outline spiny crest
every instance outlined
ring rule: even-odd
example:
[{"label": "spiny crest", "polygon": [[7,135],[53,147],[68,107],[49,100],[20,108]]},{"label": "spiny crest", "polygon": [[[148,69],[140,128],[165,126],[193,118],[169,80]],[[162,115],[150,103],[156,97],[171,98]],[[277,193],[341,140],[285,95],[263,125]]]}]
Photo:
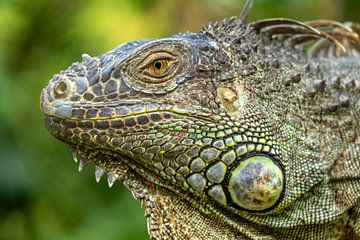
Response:
[{"label": "spiny crest", "polygon": [[360,47],[359,34],[355,31],[359,31],[359,25],[352,23],[347,23],[343,24],[335,21],[323,20],[308,21],[303,23],[295,20],[279,18],[271,19],[260,20],[252,23],[249,25],[259,32],[261,32],[269,35],[274,39],[282,41],[290,46],[297,47],[307,52],[310,57],[338,57],[346,55],[359,56],[359,45]]},{"label": "spiny crest", "polygon": [[210,30],[217,29],[223,29],[225,33],[229,31],[226,30],[231,30],[235,27],[246,24],[246,21],[251,10],[253,5],[253,0],[246,0],[245,6],[244,7],[239,16],[240,17],[233,17],[212,23],[211,22],[205,26],[204,26],[202,30],[206,32]]},{"label": "spiny crest", "polygon": [[[246,0],[245,5],[239,17],[233,17],[214,22],[211,22],[204,26],[201,31],[205,33],[220,43],[228,43],[241,38],[241,35],[244,35],[244,28],[246,25],[246,21],[253,4],[253,0]],[[243,34],[240,33],[243,32]]]},{"label": "spiny crest", "polygon": [[220,35],[237,36],[239,39],[245,32],[240,30],[246,28],[255,30],[259,33],[267,34],[275,40],[284,42],[285,44],[305,51],[310,57],[324,57],[329,58],[345,56],[360,56],[360,40],[359,36],[360,30],[360,25],[355,23],[340,23],[335,21],[323,20],[319,20],[304,22],[300,22],[295,20],[280,18],[274,18],[261,20],[250,23],[246,26],[246,21],[253,4],[253,0],[247,0],[243,9],[239,17],[233,17],[205,25],[202,30],[212,37],[217,40],[221,40],[226,42],[226,37]]}]

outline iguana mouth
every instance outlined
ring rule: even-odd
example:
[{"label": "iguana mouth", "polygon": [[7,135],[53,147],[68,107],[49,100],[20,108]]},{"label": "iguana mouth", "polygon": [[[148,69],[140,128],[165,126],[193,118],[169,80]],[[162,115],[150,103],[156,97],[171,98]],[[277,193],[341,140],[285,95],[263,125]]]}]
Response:
[{"label": "iguana mouth", "polygon": [[46,93],[44,89],[41,95],[41,110],[46,116],[63,120],[67,122],[81,122],[79,121],[102,122],[109,121],[109,123],[113,121],[120,126],[117,127],[126,126],[132,127],[135,125],[145,125],[151,122],[155,123],[160,121],[163,119],[176,118],[180,119],[186,117],[201,120],[205,122],[214,124],[217,122],[213,117],[211,112],[200,111],[197,109],[180,103],[176,103],[146,102],[135,100],[112,101],[100,104],[101,103],[95,103],[91,104],[86,102],[73,103],[60,100],[51,101]]},{"label": "iguana mouth", "polygon": [[[118,173],[125,172],[129,169],[129,160],[124,160],[128,158],[126,155],[119,156],[119,153],[113,156],[110,152],[105,152],[102,154],[100,154],[101,150],[100,149],[98,153],[86,146],[74,145],[71,148],[72,155],[74,162],[79,164],[78,167],[79,172],[83,170],[85,166],[86,166],[92,163],[95,165],[95,178],[96,182],[100,181],[104,174],[107,174],[107,179],[109,187],[112,187],[116,180],[124,181],[124,176]],[[110,169],[105,166],[104,163],[110,156],[117,160],[113,166],[117,166]]]},{"label": "iguana mouth", "polygon": [[[141,167],[138,163],[128,156],[118,152],[114,152],[103,149],[94,149],[85,145],[72,145],[71,147],[72,157],[75,163],[78,163],[78,171],[80,172],[87,166],[93,164],[95,165],[95,179],[98,184],[105,174],[109,189],[114,185],[116,181],[120,181],[132,194],[135,199],[139,200],[143,206],[146,195],[149,194],[149,185],[144,182],[150,182],[167,191],[170,191],[174,193],[179,193],[179,189],[177,189],[173,182],[164,180],[165,181],[158,181],[151,170],[145,167]],[[186,193],[184,191],[184,198],[190,198],[185,196]]]},{"label": "iguana mouth", "polygon": [[137,124],[142,125],[146,124],[150,121],[157,122],[163,119],[168,119],[172,117],[182,119],[180,118],[187,117],[202,120],[206,122],[213,123],[217,122],[211,118],[211,114],[207,113],[200,113],[196,112],[196,110],[188,108],[180,108],[177,105],[173,106],[172,105],[150,108],[146,107],[142,104],[140,105],[136,105],[132,107],[124,106],[111,107],[107,106],[105,111],[98,111],[98,107],[91,106],[87,107],[70,107],[73,109],[71,111],[73,115],[65,116],[57,115],[55,109],[55,113],[45,113],[47,116],[55,118],[62,119],[65,121],[72,121],[76,122],[83,121],[94,121],[92,122],[109,120],[110,121],[116,120],[120,120],[124,121],[126,126],[126,119],[132,118],[137,119]]},{"label": "iguana mouth", "polygon": [[[86,146],[74,145],[71,148],[73,159],[78,165],[79,172],[83,170],[85,166],[91,165],[93,163],[95,166],[95,179],[98,184],[104,175],[106,175],[106,179],[110,189],[114,185],[116,181],[120,181],[132,194],[135,199],[140,200],[142,207],[145,203],[145,197],[149,190],[143,179],[154,181],[154,178],[149,170],[143,170],[139,173],[137,164],[133,162],[125,155],[119,154],[121,153],[102,152],[102,150],[95,151]],[[111,162],[111,164],[107,163]]]}]

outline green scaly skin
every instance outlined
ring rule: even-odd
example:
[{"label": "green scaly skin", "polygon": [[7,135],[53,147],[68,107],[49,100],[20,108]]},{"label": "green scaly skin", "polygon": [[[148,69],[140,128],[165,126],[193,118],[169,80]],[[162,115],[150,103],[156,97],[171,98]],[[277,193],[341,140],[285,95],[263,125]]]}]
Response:
[{"label": "green scaly skin", "polygon": [[[124,44],[106,53],[95,57],[83,55],[83,61],[72,64],[68,69],[55,75],[42,92],[41,105],[47,127],[53,136],[70,145],[80,159],[80,168],[91,161],[95,164],[97,181],[107,172],[110,187],[116,179],[121,181],[145,207],[149,234],[152,239],[360,239],[360,132],[359,128],[360,106],[360,68],[357,25],[343,25],[332,22],[301,23],[282,19],[267,20],[246,24],[245,19],[252,1],[248,1],[247,6],[239,18],[231,18],[205,26],[200,33],[179,34],[165,39],[136,41]],[[312,43],[304,40],[312,40],[314,44],[306,47],[307,51],[298,48],[300,43]]]}]

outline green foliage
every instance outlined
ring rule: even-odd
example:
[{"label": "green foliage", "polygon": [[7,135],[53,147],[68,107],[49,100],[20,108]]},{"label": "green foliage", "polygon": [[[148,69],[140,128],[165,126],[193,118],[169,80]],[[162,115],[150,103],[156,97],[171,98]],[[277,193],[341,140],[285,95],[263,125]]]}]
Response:
[{"label": "green foliage", "polygon": [[[0,5],[0,180],[0,240],[45,239],[87,239],[147,239],[144,211],[119,182],[109,190],[104,178],[99,185],[95,183],[93,166],[87,168],[80,175],[72,159],[69,147],[50,136],[43,125],[43,117],[39,109],[39,94],[53,74],[65,68],[74,61],[78,61],[83,51],[95,56],[124,42],[144,38],[157,38],[188,30],[197,31],[207,22],[238,14],[243,6],[244,0],[191,0],[184,1],[162,0],[147,1],[105,0],[107,1],[83,0],[33,0],[1,0]],[[255,5],[251,15],[251,19],[270,17],[287,17],[305,20],[316,18],[329,18],[339,20],[360,21],[358,13],[360,4],[358,0],[335,1],[319,0],[315,1],[307,0],[255,0]]]}]

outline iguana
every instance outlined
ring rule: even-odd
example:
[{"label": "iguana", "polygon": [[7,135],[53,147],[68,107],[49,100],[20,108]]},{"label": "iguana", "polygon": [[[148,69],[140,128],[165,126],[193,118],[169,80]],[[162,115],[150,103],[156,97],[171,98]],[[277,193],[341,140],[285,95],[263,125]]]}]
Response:
[{"label": "iguana", "polygon": [[95,177],[98,182],[105,172],[110,186],[117,180],[121,181],[144,206],[149,236],[155,239],[360,239],[360,89],[359,24],[322,20],[303,22],[287,19],[268,19],[247,23],[246,19],[253,2],[248,0],[240,16],[208,24],[198,33],[179,34],[163,39],[135,41],[123,44],[108,52],[94,57],[84,54],[81,62],[74,63],[66,70],[54,75],[41,94],[41,109],[45,116],[45,125],[55,137],[71,146],[75,159],[80,158],[80,170],[90,162],[96,165]]}]

